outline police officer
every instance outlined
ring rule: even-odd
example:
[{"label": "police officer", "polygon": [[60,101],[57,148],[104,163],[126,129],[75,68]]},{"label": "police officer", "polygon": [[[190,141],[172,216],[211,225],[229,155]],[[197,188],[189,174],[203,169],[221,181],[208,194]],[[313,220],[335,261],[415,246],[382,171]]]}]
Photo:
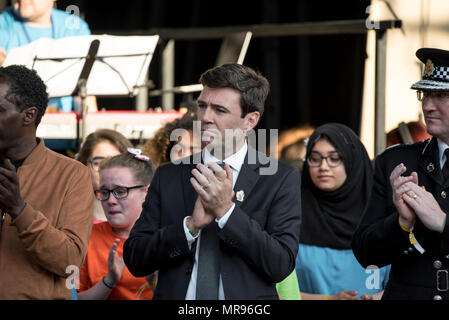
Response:
[{"label": "police officer", "polygon": [[412,89],[416,89],[418,98],[421,102],[428,133],[434,138],[417,143],[392,147],[377,157],[375,165],[374,183],[370,200],[361,222],[352,239],[352,248],[359,262],[365,267],[372,265],[380,267],[391,264],[390,278],[382,299],[432,299],[436,300],[449,299],[449,223],[445,216],[449,211],[449,160],[449,110],[449,51],[427,48],[417,50],[416,55],[425,65],[423,79],[412,85]]}]

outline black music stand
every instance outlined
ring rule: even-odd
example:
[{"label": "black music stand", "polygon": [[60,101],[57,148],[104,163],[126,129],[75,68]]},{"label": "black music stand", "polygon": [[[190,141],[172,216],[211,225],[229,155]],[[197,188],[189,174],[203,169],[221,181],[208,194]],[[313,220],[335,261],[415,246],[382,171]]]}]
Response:
[{"label": "black music stand", "polygon": [[80,110],[77,113],[77,135],[76,139],[77,147],[77,151],[80,148],[82,141],[85,136],[85,127],[84,122],[85,116],[87,109],[86,101],[87,95],[87,81],[91,71],[97,55],[100,43],[100,42],[97,38],[91,42],[88,53],[86,57],[84,65],[77,82],[77,85],[72,95],[75,96],[80,96],[81,100]]}]

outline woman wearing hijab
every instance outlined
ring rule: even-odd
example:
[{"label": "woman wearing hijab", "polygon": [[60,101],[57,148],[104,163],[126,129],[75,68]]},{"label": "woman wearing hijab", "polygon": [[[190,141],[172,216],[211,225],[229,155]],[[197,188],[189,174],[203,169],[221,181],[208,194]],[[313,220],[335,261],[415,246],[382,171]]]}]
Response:
[{"label": "woman wearing hijab", "polygon": [[299,249],[296,262],[296,270],[303,299],[366,299],[379,298],[388,277],[389,267],[379,269],[372,265],[367,269],[362,268],[354,256],[351,247],[351,238],[360,220],[369,198],[372,182],[372,166],[365,148],[357,136],[350,128],[338,123],[330,123],[318,127],[310,137],[307,146],[306,160],[303,170],[301,187],[302,197],[302,218]]}]

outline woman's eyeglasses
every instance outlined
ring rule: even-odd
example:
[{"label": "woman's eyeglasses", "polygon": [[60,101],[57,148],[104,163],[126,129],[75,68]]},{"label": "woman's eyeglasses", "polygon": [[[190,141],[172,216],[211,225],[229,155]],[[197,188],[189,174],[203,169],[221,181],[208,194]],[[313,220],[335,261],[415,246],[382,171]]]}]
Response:
[{"label": "woman's eyeglasses", "polygon": [[134,189],[145,187],[145,185],[140,184],[142,185],[138,185],[130,187],[119,186],[111,190],[107,189],[102,189],[96,190],[94,191],[95,195],[96,198],[101,201],[105,201],[109,199],[110,193],[112,193],[116,199],[122,199],[127,197],[129,192],[129,190]]},{"label": "woman's eyeglasses", "polygon": [[337,152],[331,154],[325,157],[320,154],[317,152],[311,152],[310,156],[307,158],[307,162],[310,167],[320,167],[323,160],[324,158],[326,161],[328,166],[333,168],[338,166],[342,164],[342,159],[340,156]]}]

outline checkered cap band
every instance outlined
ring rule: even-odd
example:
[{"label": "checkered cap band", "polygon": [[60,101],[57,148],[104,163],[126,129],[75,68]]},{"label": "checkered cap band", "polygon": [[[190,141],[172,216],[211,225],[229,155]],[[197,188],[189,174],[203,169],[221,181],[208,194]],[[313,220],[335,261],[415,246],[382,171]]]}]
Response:
[{"label": "checkered cap band", "polygon": [[449,91],[449,82],[438,80],[439,81],[433,80],[429,80],[426,79],[418,81],[411,86],[411,89],[417,90],[434,91]]},{"label": "checkered cap band", "polygon": [[423,79],[429,80],[433,80],[440,81],[449,82],[449,67],[445,66],[434,66],[434,71],[430,74],[424,72]]}]

